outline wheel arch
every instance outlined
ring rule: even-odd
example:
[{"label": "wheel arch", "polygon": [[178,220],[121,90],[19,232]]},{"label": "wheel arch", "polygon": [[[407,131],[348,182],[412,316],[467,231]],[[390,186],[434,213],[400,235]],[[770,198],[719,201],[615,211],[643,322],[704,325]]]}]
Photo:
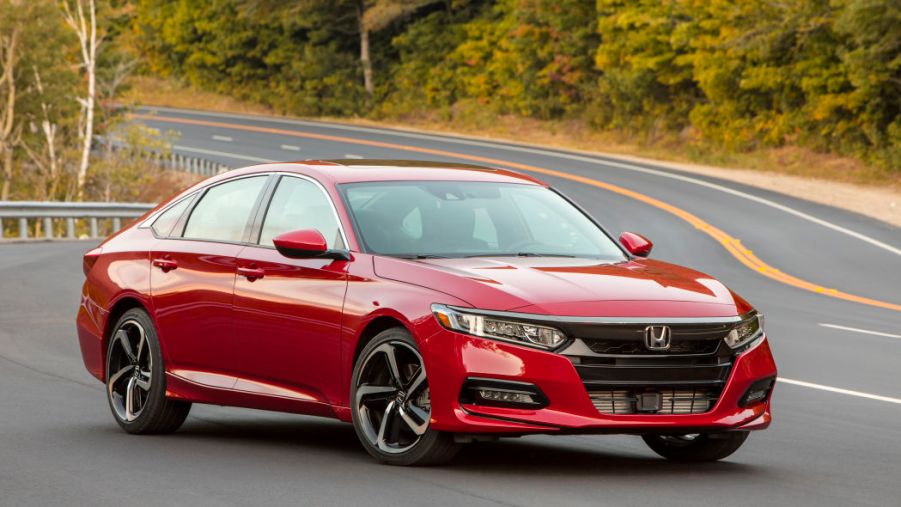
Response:
[{"label": "wheel arch", "polygon": [[399,327],[408,331],[415,339],[415,335],[408,325],[398,316],[386,314],[382,314],[373,318],[366,323],[356,340],[354,352],[352,359],[351,365],[355,365],[361,352],[372,339],[380,333],[388,329]]}]

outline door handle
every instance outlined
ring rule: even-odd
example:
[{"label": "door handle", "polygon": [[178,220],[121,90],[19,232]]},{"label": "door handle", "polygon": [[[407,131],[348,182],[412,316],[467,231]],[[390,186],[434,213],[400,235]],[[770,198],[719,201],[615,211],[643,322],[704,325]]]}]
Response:
[{"label": "door handle", "polygon": [[248,267],[237,267],[237,273],[238,275],[246,277],[248,281],[252,282],[256,280],[264,277],[265,273],[263,269],[256,267],[256,265],[252,265]]},{"label": "door handle", "polygon": [[152,262],[152,265],[161,269],[164,273],[175,269],[178,267],[177,262],[168,258],[162,258],[158,259],[154,259]]}]

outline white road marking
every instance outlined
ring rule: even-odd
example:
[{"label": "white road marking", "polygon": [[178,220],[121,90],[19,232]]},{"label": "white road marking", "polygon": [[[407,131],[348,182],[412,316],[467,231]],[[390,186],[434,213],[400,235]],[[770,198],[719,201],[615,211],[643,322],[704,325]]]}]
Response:
[{"label": "white road marking", "polygon": [[[612,160],[604,160],[587,156],[492,142],[481,141],[474,137],[446,134],[438,135],[394,129],[383,129],[345,125],[322,122],[316,122],[224,113],[191,111],[190,114],[224,118],[262,120],[275,123],[306,126],[358,132],[366,132],[401,137],[460,144],[554,157],[600,165],[610,166],[678,180],[702,186],[727,193],[765,205],[865,242],[894,254],[901,256],[901,249],[863,234],[770,200],[724,186],[696,178]],[[185,111],[171,108],[156,107],[147,109],[185,114]],[[611,157],[609,154],[602,157]]]},{"label": "white road marking", "polygon": [[345,158],[348,159],[363,159],[363,156],[352,154],[345,154]]},{"label": "white road marking", "polygon": [[228,136],[214,135],[212,137],[213,140],[227,142],[232,142],[233,138]]},{"label": "white road marking", "polygon": [[863,329],[844,326],[834,324],[822,323],[817,324],[822,327],[830,328],[834,329],[854,332],[878,336],[901,339],[901,335],[894,334],[876,331],[867,330]]},{"label": "white road marking", "polygon": [[209,155],[226,157],[235,159],[244,160],[255,162],[276,162],[276,160],[239,154],[224,152],[216,150],[209,150],[179,145],[173,145],[173,149],[177,151],[182,151]]},{"label": "white road marking", "polygon": [[802,381],[778,377],[778,382],[819,390],[840,394],[896,404],[901,404],[901,399],[886,396],[878,395],[857,391],[839,388],[818,384]]},{"label": "white road marking", "polygon": [[282,150],[293,151],[300,151],[301,149],[299,146],[282,144],[281,146],[280,146]]}]

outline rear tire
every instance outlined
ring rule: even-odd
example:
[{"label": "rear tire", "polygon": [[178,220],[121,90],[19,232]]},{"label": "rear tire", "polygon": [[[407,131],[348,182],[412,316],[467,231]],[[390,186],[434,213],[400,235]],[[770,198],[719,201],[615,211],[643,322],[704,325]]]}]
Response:
[{"label": "rear tire", "polygon": [[353,423],[357,436],[369,454],[383,463],[392,465],[413,466],[435,465],[449,462],[460,449],[460,444],[455,443],[452,435],[429,428],[431,404],[424,365],[416,343],[410,334],[404,328],[392,328],[378,334],[362,350],[354,368],[350,395]]},{"label": "rear tire", "polygon": [[748,437],[749,432],[745,431],[709,434],[675,435],[671,436],[665,435],[643,435],[642,438],[649,447],[660,456],[673,461],[688,462],[707,462],[720,460],[729,456],[739,449]]},{"label": "rear tire", "polygon": [[108,401],[115,420],[126,432],[134,434],[157,434],[174,432],[182,425],[191,408],[191,403],[169,399],[165,395],[165,369],[156,332],[151,318],[143,309],[135,308],[127,311],[120,317],[110,336],[106,364],[106,389]]}]

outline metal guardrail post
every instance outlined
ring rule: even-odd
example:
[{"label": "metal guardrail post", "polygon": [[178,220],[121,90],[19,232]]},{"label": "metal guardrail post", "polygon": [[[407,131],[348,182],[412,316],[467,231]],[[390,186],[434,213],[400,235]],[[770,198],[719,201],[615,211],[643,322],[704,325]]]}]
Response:
[{"label": "metal guardrail post", "polygon": [[28,238],[28,227],[27,218],[19,218],[18,226],[19,232],[19,237],[24,239]]}]

